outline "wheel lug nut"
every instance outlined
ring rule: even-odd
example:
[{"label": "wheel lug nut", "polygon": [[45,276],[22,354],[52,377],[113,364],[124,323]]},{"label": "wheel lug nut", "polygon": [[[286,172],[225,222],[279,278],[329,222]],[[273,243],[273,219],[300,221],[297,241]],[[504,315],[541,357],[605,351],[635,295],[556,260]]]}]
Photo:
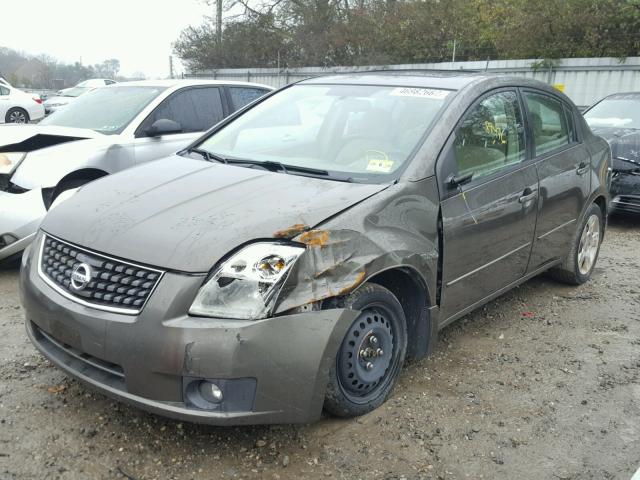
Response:
[{"label": "wheel lug nut", "polygon": [[378,357],[383,355],[384,353],[382,349],[380,348],[379,347],[376,351],[376,356],[378,356]]},{"label": "wheel lug nut", "polygon": [[369,340],[370,344],[376,346],[378,342],[378,340],[376,336],[371,336]]},{"label": "wheel lug nut", "polygon": [[370,371],[371,370],[372,370],[374,366],[372,362],[367,362],[365,365],[366,370]]},{"label": "wheel lug nut", "polygon": [[363,358],[368,358],[368,351],[366,350],[360,350],[359,355]]}]

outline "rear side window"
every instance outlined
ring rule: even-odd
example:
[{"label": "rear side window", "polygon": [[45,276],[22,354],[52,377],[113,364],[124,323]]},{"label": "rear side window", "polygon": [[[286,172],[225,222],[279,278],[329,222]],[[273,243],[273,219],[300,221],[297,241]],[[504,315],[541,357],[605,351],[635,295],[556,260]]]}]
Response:
[{"label": "rear side window", "polygon": [[569,126],[562,102],[550,96],[546,95],[529,92],[524,93],[525,98],[529,112],[535,150],[536,156],[542,155],[567,145],[572,141],[572,133],[573,125]]},{"label": "rear side window", "polygon": [[502,169],[521,162],[525,159],[525,140],[521,109],[516,92],[507,91],[494,94],[485,98],[468,113],[456,130],[455,134],[454,147],[458,175],[473,174],[473,180],[490,175]]},{"label": "rear side window", "polygon": [[223,112],[220,92],[217,87],[201,87],[182,90],[173,94],[159,105],[145,121],[142,127],[142,131],[146,130],[156,121],[160,119],[168,119],[179,123],[184,133],[205,131],[223,118]]},{"label": "rear side window", "polygon": [[4,87],[0,86],[0,95],[5,96],[9,95],[10,92],[9,89]]},{"label": "rear side window", "polygon": [[234,110],[238,110],[243,107],[264,95],[267,93],[267,90],[261,89],[252,88],[244,87],[229,87],[229,90],[234,108]]}]

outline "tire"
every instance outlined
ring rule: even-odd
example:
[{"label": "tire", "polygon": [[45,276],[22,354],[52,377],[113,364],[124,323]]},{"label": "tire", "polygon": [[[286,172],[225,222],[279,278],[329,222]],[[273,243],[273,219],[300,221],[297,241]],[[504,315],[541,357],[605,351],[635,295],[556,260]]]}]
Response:
[{"label": "tire", "polygon": [[568,254],[559,266],[554,268],[549,271],[551,277],[561,282],[573,285],[579,285],[589,281],[596,264],[604,231],[603,224],[604,226],[602,211],[598,205],[592,204],[587,211],[582,221],[576,231]]},{"label": "tire", "polygon": [[362,311],[347,331],[329,373],[329,379],[324,404],[325,410],[338,417],[355,417],[371,412],[385,402],[392,390],[398,378],[405,359],[407,346],[407,326],[402,306],[394,295],[384,287],[368,282],[344,299],[342,307]]},{"label": "tire", "polygon": [[19,107],[15,107],[8,110],[5,116],[5,123],[29,123],[30,119],[29,115],[27,111]]}]

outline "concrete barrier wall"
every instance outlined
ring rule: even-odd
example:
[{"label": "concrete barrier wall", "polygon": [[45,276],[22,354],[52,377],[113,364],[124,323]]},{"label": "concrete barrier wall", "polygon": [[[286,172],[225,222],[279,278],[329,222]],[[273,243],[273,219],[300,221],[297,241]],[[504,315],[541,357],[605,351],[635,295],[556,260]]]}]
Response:
[{"label": "concrete barrier wall", "polygon": [[578,106],[589,106],[608,94],[626,91],[640,91],[640,57],[630,57],[623,60],[614,58],[582,58],[560,59],[548,63],[533,59],[517,60],[502,60],[391,65],[329,67],[309,67],[293,69],[276,69],[260,68],[238,69],[220,69],[186,73],[185,78],[208,78],[249,81],[268,85],[278,88],[306,78],[330,74],[340,74],[376,70],[449,70],[476,71],[502,75],[513,75],[534,78],[560,87]]}]

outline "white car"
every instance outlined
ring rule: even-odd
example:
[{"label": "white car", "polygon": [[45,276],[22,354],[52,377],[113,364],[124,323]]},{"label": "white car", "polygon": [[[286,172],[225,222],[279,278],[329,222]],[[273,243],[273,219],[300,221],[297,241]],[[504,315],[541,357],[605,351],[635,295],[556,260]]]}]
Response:
[{"label": "white car", "polygon": [[80,96],[97,88],[103,87],[117,83],[113,80],[109,79],[90,79],[79,83],[73,87],[61,90],[53,96],[46,99],[44,103],[45,111],[45,115],[52,113],[58,109],[67,105]]},{"label": "white car", "polygon": [[28,123],[43,118],[45,113],[43,103],[38,95],[29,94],[9,85],[9,84],[3,81],[0,85],[0,123]]},{"label": "white car", "polygon": [[0,126],[0,260],[19,255],[30,242],[47,210],[85,184],[95,179],[145,162],[167,156],[185,148],[205,131],[224,118],[272,90],[269,86],[240,82],[197,80],[161,80],[119,83],[87,93],[65,108],[54,113],[35,125]]}]

